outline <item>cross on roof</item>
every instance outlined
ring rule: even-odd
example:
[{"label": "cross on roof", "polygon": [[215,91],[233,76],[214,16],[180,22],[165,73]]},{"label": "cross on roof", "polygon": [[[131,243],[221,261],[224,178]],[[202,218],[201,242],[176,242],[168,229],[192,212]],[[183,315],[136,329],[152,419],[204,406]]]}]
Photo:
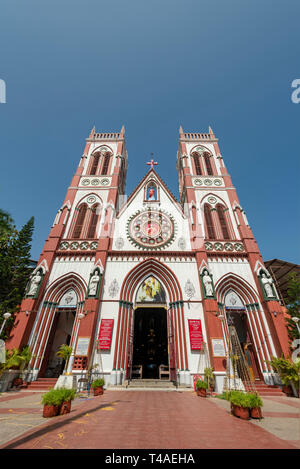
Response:
[{"label": "cross on roof", "polygon": [[[154,161],[152,158],[151,161],[146,163],[147,165],[151,165],[151,169],[153,169],[153,166],[158,164],[158,162],[154,162]],[[152,153],[151,155],[153,155]]]}]

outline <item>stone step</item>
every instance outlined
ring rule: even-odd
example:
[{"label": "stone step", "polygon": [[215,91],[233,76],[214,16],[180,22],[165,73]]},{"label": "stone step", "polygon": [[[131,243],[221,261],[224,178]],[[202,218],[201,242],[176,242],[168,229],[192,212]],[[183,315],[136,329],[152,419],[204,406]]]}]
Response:
[{"label": "stone step", "polygon": [[129,388],[173,388],[175,387],[173,383],[171,382],[162,382],[158,380],[159,381],[150,381],[150,380],[147,382],[140,380],[136,380],[135,382],[131,381],[129,382],[128,387]]}]

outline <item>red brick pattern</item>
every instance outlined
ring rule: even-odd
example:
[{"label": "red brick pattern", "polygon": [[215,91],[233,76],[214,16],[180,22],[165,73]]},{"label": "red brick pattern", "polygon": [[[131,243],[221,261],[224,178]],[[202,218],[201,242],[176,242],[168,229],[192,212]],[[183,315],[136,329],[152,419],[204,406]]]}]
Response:
[{"label": "red brick pattern", "polygon": [[248,421],[243,421],[231,416],[229,412],[215,405],[212,399],[198,397],[192,392],[135,391],[105,391],[105,395],[85,400],[72,410],[70,414],[50,419],[47,423],[24,434],[12,442],[5,444],[1,448],[48,449],[94,449],[98,448],[111,449],[199,449],[219,448],[234,449],[242,448],[257,449],[296,449],[294,445],[280,439]]}]

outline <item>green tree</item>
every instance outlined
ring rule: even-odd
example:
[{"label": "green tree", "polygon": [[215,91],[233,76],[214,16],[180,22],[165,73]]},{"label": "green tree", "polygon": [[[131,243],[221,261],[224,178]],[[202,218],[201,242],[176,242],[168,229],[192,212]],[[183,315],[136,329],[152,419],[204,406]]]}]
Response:
[{"label": "green tree", "polygon": [[7,333],[14,321],[14,316],[18,309],[24,296],[26,286],[31,271],[30,266],[30,254],[32,237],[34,225],[34,219],[33,217],[24,225],[20,231],[17,231],[10,215],[0,209],[0,283],[1,287],[0,292],[0,322],[3,322],[3,315],[6,311],[12,314],[11,318],[7,321],[5,329],[2,334],[2,338],[7,338]]},{"label": "green tree", "polygon": [[285,299],[286,306],[288,310],[290,316],[287,320],[287,325],[289,337],[292,342],[295,338],[299,338],[299,334],[295,322],[290,318],[296,317],[300,318],[300,275],[296,275],[298,274],[294,272],[289,275],[287,295]]}]

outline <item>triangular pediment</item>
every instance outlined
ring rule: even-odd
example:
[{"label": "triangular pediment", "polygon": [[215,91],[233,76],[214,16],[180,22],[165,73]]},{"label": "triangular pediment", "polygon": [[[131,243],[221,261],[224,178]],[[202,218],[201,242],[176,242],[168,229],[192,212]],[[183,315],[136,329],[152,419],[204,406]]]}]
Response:
[{"label": "triangular pediment", "polygon": [[[184,215],[181,206],[176,198],[172,193],[163,180],[152,167],[146,174],[130,195],[127,200],[121,208],[117,216],[121,216],[131,205],[136,203],[141,204],[144,206],[154,207],[155,205],[159,205],[163,209],[168,210],[167,205],[171,204],[173,208],[176,207],[176,209],[183,217]],[[153,187],[154,191],[154,196],[150,194],[151,186]]]}]

